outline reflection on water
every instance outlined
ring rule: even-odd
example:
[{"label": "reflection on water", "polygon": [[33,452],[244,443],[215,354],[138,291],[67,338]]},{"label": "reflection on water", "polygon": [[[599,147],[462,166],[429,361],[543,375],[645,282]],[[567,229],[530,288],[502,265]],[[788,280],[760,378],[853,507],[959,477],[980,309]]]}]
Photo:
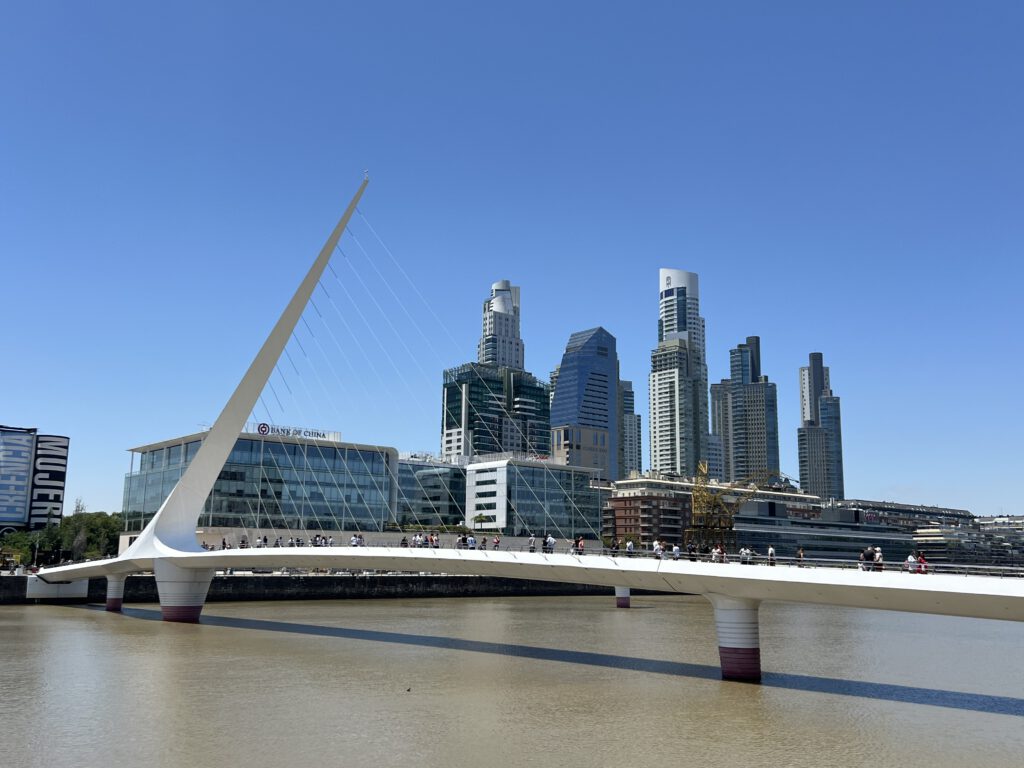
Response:
[{"label": "reflection on water", "polygon": [[611,598],[518,598],[210,604],[200,626],[164,624],[156,607],[127,608],[123,617],[92,608],[0,607],[5,659],[0,671],[0,712],[8,763],[36,765],[269,765],[309,762],[352,765],[628,765],[696,754],[703,765],[887,765],[924,762],[931,766],[1017,765],[1023,744],[1024,675],[1017,661],[1023,627],[1017,624],[768,603],[762,608],[763,686],[721,682],[710,606],[702,598],[634,597],[635,610],[615,610]]}]

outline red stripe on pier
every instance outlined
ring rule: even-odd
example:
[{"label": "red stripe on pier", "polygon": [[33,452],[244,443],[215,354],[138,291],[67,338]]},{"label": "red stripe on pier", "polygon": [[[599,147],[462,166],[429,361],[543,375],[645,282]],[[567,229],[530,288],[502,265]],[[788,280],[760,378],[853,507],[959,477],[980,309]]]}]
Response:
[{"label": "red stripe on pier", "polygon": [[731,680],[749,682],[761,682],[760,648],[731,648],[719,646],[722,678],[726,680]]},{"label": "red stripe on pier", "polygon": [[189,623],[198,623],[203,606],[202,604],[197,606],[161,606],[162,617],[163,621]]}]

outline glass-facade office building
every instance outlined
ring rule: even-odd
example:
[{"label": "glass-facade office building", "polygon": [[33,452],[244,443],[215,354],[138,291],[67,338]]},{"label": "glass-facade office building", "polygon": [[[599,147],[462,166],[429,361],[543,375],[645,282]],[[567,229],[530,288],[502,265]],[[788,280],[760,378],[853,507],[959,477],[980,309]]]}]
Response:
[{"label": "glass-facade office building", "polygon": [[[349,530],[380,531],[395,519],[398,494],[397,484],[398,456],[394,448],[279,436],[265,437],[258,434],[240,435],[197,519],[197,527],[240,527],[291,530]],[[133,467],[125,479],[123,510],[127,531],[141,531],[159,508],[198,451],[206,432],[131,449]]]},{"label": "glass-facade office building", "polygon": [[438,461],[429,457],[412,456],[399,459],[397,522],[403,529],[421,527],[425,529],[440,530],[463,525],[465,519],[464,504],[466,496],[466,469],[462,466]]},{"label": "glass-facade office building", "polygon": [[567,466],[532,460],[511,458],[467,465],[466,525],[472,529],[498,533],[508,536],[522,536],[551,534],[560,539],[581,536],[590,539],[598,538],[601,530],[601,511],[608,492],[591,484],[599,472],[589,468]]},{"label": "glass-facade office building", "polygon": [[517,452],[547,455],[550,449],[550,401],[548,385],[527,372],[510,368],[470,363],[444,371],[441,456],[447,460],[492,453]]},{"label": "glass-facade office building", "polygon": [[[619,480],[620,446],[620,417],[619,366],[616,349],[616,339],[602,327],[571,334],[559,367],[553,373],[550,417],[552,428],[552,453],[567,464],[597,468],[605,480]],[[580,442],[581,435],[588,436],[589,440]]]}]

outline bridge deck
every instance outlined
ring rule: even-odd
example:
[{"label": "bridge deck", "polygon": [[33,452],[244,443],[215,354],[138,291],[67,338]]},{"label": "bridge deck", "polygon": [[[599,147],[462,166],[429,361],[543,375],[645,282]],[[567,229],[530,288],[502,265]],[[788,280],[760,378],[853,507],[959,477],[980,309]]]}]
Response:
[{"label": "bridge deck", "polygon": [[[994,578],[974,575],[910,574],[897,569],[879,572],[848,569],[752,565],[601,555],[548,554],[502,551],[385,547],[299,547],[219,550],[190,553],[169,551],[163,556],[170,564],[189,569],[245,569],[275,567],[444,573],[456,575],[476,575],[622,587],[656,591],[836,605],[981,618],[1024,621],[1024,578]],[[47,582],[70,580],[152,570],[152,559],[97,561],[46,569],[39,576]]]}]

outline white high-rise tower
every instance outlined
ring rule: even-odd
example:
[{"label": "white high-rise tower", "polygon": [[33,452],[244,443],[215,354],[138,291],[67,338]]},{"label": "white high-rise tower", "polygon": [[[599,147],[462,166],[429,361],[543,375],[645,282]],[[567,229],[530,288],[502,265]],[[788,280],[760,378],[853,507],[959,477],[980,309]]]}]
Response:
[{"label": "white high-rise tower", "polygon": [[508,280],[501,280],[492,284],[490,298],[484,301],[483,308],[482,335],[478,345],[478,363],[511,368],[517,370],[524,370],[524,344],[520,336],[520,287],[512,286]]},{"label": "white high-rise tower", "polygon": [[662,268],[659,272],[659,310],[658,345],[651,355],[652,367],[649,382],[650,416],[651,466],[654,471],[690,477],[696,475],[698,463],[707,457],[708,429],[708,380],[705,349],[705,322],[699,311],[699,290],[697,273]]}]

